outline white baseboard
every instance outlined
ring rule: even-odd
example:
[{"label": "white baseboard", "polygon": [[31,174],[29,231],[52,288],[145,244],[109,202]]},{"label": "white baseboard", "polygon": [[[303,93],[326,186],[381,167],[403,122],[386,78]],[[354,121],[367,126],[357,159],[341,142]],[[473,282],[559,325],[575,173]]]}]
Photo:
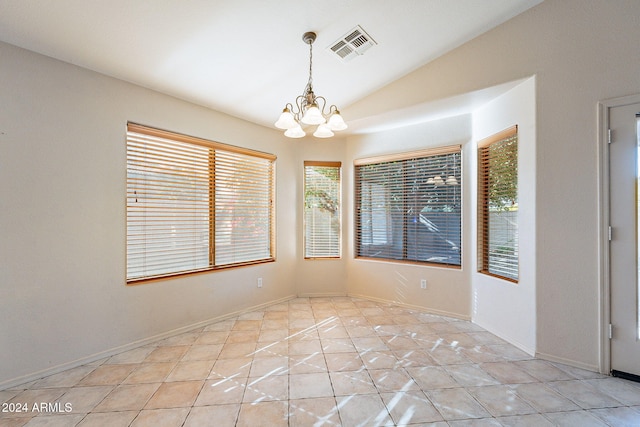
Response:
[{"label": "white baseboard", "polygon": [[496,331],[489,326],[480,322],[474,322],[475,324],[501,339],[523,351],[529,355],[533,357],[535,356],[535,349],[531,348],[528,346],[523,344],[516,340],[497,331]]},{"label": "white baseboard", "polygon": [[[537,352],[534,357],[552,362],[559,363],[577,368],[595,372],[601,373],[598,365],[587,364],[585,363],[548,354],[545,353]],[[609,373],[602,373],[606,375]]]},{"label": "white baseboard", "polygon": [[233,312],[212,318],[172,330],[136,341],[120,346],[112,348],[81,358],[28,374],[0,382],[0,391],[46,377],[73,368],[87,364],[145,345],[206,326],[210,324],[238,316],[242,314],[258,310],[296,298],[296,295],[291,295],[286,297]]},{"label": "white baseboard", "polygon": [[299,292],[298,297],[303,298],[323,298],[340,297],[344,297],[348,295],[345,293],[300,293]]},{"label": "white baseboard", "polygon": [[388,300],[369,296],[352,293],[348,293],[348,296],[383,303],[391,304],[396,305],[401,307],[418,311],[426,313],[431,314],[463,320],[469,321],[471,320],[470,316],[462,315],[458,313],[454,313],[441,310],[431,309],[426,307],[408,304],[397,301]]}]

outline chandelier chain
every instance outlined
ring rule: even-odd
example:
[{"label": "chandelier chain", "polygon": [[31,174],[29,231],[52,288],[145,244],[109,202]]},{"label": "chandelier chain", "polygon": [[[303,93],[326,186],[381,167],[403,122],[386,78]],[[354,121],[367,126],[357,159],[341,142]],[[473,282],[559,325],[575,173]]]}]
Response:
[{"label": "chandelier chain", "polygon": [[308,90],[312,90],[312,70],[313,54],[312,49],[313,43],[309,43],[309,50],[310,48],[309,57],[309,77],[307,85]]}]

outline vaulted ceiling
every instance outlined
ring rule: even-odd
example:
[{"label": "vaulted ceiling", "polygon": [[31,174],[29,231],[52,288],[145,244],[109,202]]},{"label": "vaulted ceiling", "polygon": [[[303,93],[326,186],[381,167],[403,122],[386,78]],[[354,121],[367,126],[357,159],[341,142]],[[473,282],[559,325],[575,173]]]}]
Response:
[{"label": "vaulted ceiling", "polygon": [[[313,46],[313,83],[316,94],[339,106],[345,119],[350,120],[347,106],[537,4],[543,0],[325,0],[321,1],[293,0],[268,1],[264,0],[95,0],[0,0],[0,40],[21,47],[236,116],[271,128],[284,105],[302,93],[308,78],[309,66],[309,48],[301,39],[305,31],[316,31],[317,39]],[[330,49],[331,45],[359,25],[375,43],[371,48],[349,60],[343,60]]]}]

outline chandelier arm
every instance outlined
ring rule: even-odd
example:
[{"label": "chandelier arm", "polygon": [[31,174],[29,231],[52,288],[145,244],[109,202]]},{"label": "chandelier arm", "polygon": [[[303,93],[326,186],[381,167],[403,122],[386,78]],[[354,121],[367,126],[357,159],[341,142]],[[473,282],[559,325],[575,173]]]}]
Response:
[{"label": "chandelier arm", "polygon": [[285,106],[293,116],[296,121],[300,121],[297,119],[299,118],[299,114],[294,107],[295,106],[291,103],[287,103]]},{"label": "chandelier arm", "polygon": [[296,97],[295,104],[295,110],[292,106],[292,114],[293,114],[296,121],[300,122],[306,102],[306,98],[304,95],[300,95]]},{"label": "chandelier arm", "polygon": [[[323,115],[327,115],[325,113],[325,108],[327,104],[327,103],[326,99],[322,96],[316,96],[314,99],[314,100],[318,106],[318,107]],[[319,101],[322,101],[322,106],[319,105]]]}]

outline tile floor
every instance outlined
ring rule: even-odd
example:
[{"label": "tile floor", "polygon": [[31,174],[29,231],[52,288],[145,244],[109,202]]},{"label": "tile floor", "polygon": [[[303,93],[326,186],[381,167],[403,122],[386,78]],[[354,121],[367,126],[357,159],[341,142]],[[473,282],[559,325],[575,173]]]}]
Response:
[{"label": "tile floor", "polygon": [[[15,411],[0,413],[0,426],[216,426],[389,426],[398,425],[465,426],[640,426],[640,384],[533,358],[473,324],[366,300],[341,297],[337,298],[300,298],[226,320],[20,386],[0,392],[3,408]],[[33,405],[52,404],[35,413]],[[14,412],[25,403],[28,412]]]}]

